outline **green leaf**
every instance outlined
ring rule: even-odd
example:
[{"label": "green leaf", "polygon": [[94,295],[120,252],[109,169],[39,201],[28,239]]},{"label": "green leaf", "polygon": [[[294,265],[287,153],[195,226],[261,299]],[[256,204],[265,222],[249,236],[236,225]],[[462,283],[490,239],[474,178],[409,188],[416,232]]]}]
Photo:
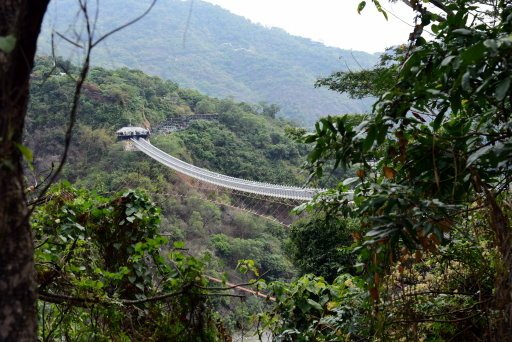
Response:
[{"label": "green leaf", "polygon": [[314,148],[309,154],[308,157],[308,161],[312,163],[318,160],[322,153],[322,150],[318,148]]},{"label": "green leaf", "polygon": [[4,51],[6,53],[10,53],[14,48],[16,44],[16,39],[13,35],[9,35],[7,36],[1,36],[0,39],[0,50]]},{"label": "green leaf", "polygon": [[349,185],[359,180],[359,177],[350,177],[352,178],[348,178],[344,180],[342,184],[345,186]]},{"label": "green leaf", "polygon": [[435,130],[439,129],[443,120],[447,110],[445,109],[446,110],[442,110],[436,117],[432,124],[432,126],[434,129]]},{"label": "green leaf", "polygon": [[507,77],[498,84],[496,88],[495,95],[496,99],[499,101],[503,101],[506,96],[508,93],[510,86],[511,82],[511,78],[509,77]]},{"label": "green leaf", "polygon": [[366,152],[371,149],[377,137],[377,133],[375,126],[370,126],[370,128],[368,130],[367,135],[363,143],[363,150]]},{"label": "green leaf", "polygon": [[480,42],[468,48],[460,55],[465,65],[472,65],[476,63],[484,58],[486,51],[485,45]]},{"label": "green leaf", "polygon": [[471,78],[469,71],[466,71],[462,77],[461,81],[461,85],[464,91],[469,91],[471,90],[471,86],[470,82]]},{"label": "green leaf", "polygon": [[472,34],[472,31],[468,29],[462,28],[458,29],[456,29],[452,31],[452,32],[456,34],[468,36]]},{"label": "green leaf", "polygon": [[361,1],[358,6],[357,10],[358,14],[361,14],[361,11],[365,8],[366,4],[366,1]]},{"label": "green leaf", "polygon": [[452,56],[445,57],[443,60],[440,65],[441,67],[449,65],[451,62],[451,61],[456,57],[452,55]]},{"label": "green leaf", "polygon": [[311,299],[307,299],[308,304],[314,308],[319,311],[323,311],[323,309],[321,305],[317,302]]},{"label": "green leaf", "polygon": [[497,40],[491,39],[486,39],[483,44],[494,52],[498,50],[498,45],[496,41]]},{"label": "green leaf", "polygon": [[476,161],[490,149],[491,149],[492,146],[488,145],[479,149],[468,157],[468,159],[466,165],[469,166],[471,165]]},{"label": "green leaf", "polygon": [[14,143],[15,145],[22,154],[26,160],[30,163],[32,163],[33,159],[33,152],[27,147],[21,144],[15,143]]},{"label": "green leaf", "polygon": [[384,11],[379,1],[377,0],[372,0],[372,2],[373,2],[375,6],[378,11],[379,12],[383,14],[386,20],[388,20],[388,17],[386,11]]},{"label": "green leaf", "polygon": [[173,243],[173,246],[178,249],[181,249],[185,247],[185,243],[182,241],[177,241]]}]

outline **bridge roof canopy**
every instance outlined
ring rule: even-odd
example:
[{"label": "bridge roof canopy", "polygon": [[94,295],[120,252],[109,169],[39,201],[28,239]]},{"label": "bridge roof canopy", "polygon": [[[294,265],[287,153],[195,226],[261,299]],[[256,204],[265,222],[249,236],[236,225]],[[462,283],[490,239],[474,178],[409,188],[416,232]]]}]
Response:
[{"label": "bridge roof canopy", "polygon": [[142,135],[146,135],[150,132],[148,130],[142,127],[130,126],[125,126],[127,127],[123,127],[115,132],[118,135],[131,135],[135,134],[138,135],[138,134]]}]

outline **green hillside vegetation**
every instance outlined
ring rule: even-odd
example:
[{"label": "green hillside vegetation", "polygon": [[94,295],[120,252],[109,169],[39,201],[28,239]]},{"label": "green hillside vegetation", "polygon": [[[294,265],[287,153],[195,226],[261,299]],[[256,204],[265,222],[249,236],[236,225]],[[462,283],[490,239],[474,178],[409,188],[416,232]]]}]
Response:
[{"label": "green hillside vegetation", "polygon": [[[239,101],[276,103],[282,108],[280,115],[304,125],[312,126],[318,117],[332,114],[369,112],[371,100],[355,100],[325,89],[313,88],[316,79],[338,70],[358,70],[362,67],[369,67],[376,62],[378,56],[356,51],[352,52],[326,46],[308,39],[292,36],[280,29],[267,28],[235,15],[217,6],[201,1],[194,2],[188,27],[187,22],[191,2],[175,0],[159,1],[145,19],[133,25],[95,49],[93,63],[110,68],[128,67],[133,68],[177,82],[181,85],[198,90],[212,96],[224,98],[231,97]],[[76,2],[69,0],[57,2],[50,7],[39,43],[40,51],[50,55],[50,33],[52,29],[73,38],[73,20],[76,9]],[[144,11],[148,5],[148,1],[115,1],[101,2],[98,30],[104,32]],[[77,56],[69,51],[70,44],[56,36],[57,53],[64,56]],[[76,30],[80,32],[80,22]]]},{"label": "green hillside vegetation", "polygon": [[[10,13],[0,25],[0,195],[0,341],[222,341],[245,340],[248,334],[278,341],[512,341],[512,91],[512,8],[508,1],[407,1],[417,16],[408,43],[387,52],[373,69],[340,71],[319,79],[316,84],[357,98],[369,95],[377,99],[369,115],[328,115],[317,121],[312,132],[278,117],[278,105],[215,98],[134,69],[89,67],[87,56],[81,70],[64,59],[36,58],[36,41],[48,1],[0,1],[0,12]],[[294,210],[296,221],[289,227],[233,207],[242,206],[278,217],[277,204],[255,195],[245,204],[245,195],[211,186],[172,171],[114,137],[120,126],[133,125],[155,128],[172,118],[191,122],[188,128],[171,134],[151,135],[151,143],[184,160],[225,174],[267,182],[324,186],[328,188]],[[188,13],[186,3],[175,1],[182,23],[190,21],[181,47],[204,41],[215,41],[213,32],[194,29],[194,15],[217,7],[200,4]],[[249,41],[238,35],[244,26],[231,25],[230,16],[221,32],[251,46],[221,44],[232,48],[234,62],[239,53],[258,54],[254,38],[271,41],[270,35],[254,33]],[[141,27],[131,37],[132,51],[152,50],[154,59],[163,58],[159,45],[145,45],[165,20]],[[146,4],[114,2],[106,4],[111,22],[97,23],[101,32],[119,16],[125,21]],[[262,77],[265,69],[286,80],[289,64],[276,63],[259,69],[248,66],[242,69]],[[218,70],[207,63],[219,56],[197,58],[202,75]],[[272,59],[291,46],[284,42],[264,52]],[[78,25],[61,31],[73,39],[85,32]],[[270,93],[279,89],[255,78],[247,84],[264,85]],[[80,1],[84,18],[95,9]],[[386,16],[386,8],[374,0],[371,5]],[[298,67],[292,73],[306,79],[308,74]],[[157,7],[156,17],[166,17],[165,8]],[[67,18],[68,2],[58,2]],[[301,92],[284,92],[280,96],[299,96]],[[360,1],[357,11],[362,12],[367,1]]]},{"label": "green hillside vegetation", "polygon": [[[306,181],[300,167],[302,158],[307,152],[304,146],[291,141],[283,132],[288,123],[264,114],[267,107],[211,98],[192,90],[179,88],[175,83],[146,75],[139,71],[124,69],[108,70],[94,67],[84,88],[75,136],[62,177],[80,188],[95,189],[97,193],[108,194],[129,188],[138,189],[148,194],[162,209],[161,231],[173,241],[187,241],[187,247],[196,255],[210,254],[215,257],[212,262],[213,272],[229,271],[232,277],[238,276],[233,271],[239,259],[254,259],[258,268],[265,271],[267,279],[287,279],[296,272],[282,251],[285,229],[279,224],[227,206],[221,206],[205,200],[205,194],[194,188],[192,183],[139,152],[125,152],[121,143],[115,141],[115,130],[125,125],[149,124],[153,126],[169,118],[195,114],[197,106],[209,106],[219,113],[219,121],[196,121],[183,131],[151,138],[152,143],[171,154],[196,165],[233,176],[268,182],[301,185]],[[63,134],[69,98],[74,84],[69,77],[51,69],[50,59],[40,58],[33,72],[32,95],[26,132],[27,144],[34,152],[34,176],[41,179],[57,163],[63,147]],[[221,192],[217,194],[209,194],[211,200],[233,205],[237,199]],[[229,245],[229,251],[222,247],[222,241]]]},{"label": "green hillside vegetation", "polygon": [[185,254],[181,243],[169,244],[168,239],[159,235],[160,211],[146,196],[132,191],[102,196],[86,190],[78,190],[66,184],[54,186],[37,208],[31,220],[35,241],[37,246],[35,255],[39,297],[38,310],[38,336],[45,341],[61,340],[74,341],[130,341],[134,340],[211,341],[227,340],[226,331],[209,298],[208,281],[205,276],[207,259],[198,259]]}]

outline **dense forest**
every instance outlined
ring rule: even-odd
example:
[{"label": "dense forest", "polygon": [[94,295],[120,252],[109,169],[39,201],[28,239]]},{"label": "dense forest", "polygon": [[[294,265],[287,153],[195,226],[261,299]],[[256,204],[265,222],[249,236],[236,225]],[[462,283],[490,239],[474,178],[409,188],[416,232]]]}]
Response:
[{"label": "dense forest", "polygon": [[[196,252],[215,251],[216,246],[226,239],[232,251],[223,250],[224,262],[233,268],[244,255],[249,255],[274,278],[288,277],[295,272],[281,251],[283,228],[278,224],[227,208],[221,208],[201,198],[193,186],[141,153],[124,151],[122,144],[115,142],[115,129],[131,123],[142,123],[146,120],[154,125],[173,117],[194,115],[196,108],[208,107],[220,115],[218,121],[195,121],[186,130],[151,138],[153,143],[173,155],[198,166],[236,177],[261,181],[294,185],[304,184],[306,174],[300,170],[301,159],[307,152],[305,146],[294,142],[285,136],[284,126],[289,125],[284,121],[265,115],[261,106],[211,98],[194,91],[180,88],[175,83],[148,76],[139,71],[125,69],[109,70],[97,68],[91,70],[90,77],[84,88],[75,141],[69,153],[69,159],[62,177],[80,188],[94,189],[100,193],[114,193],[128,188],[139,189],[149,194],[162,207],[162,232],[169,233],[173,241],[186,240]],[[34,151],[33,172],[36,177],[56,163],[63,147],[62,134],[66,119],[66,101],[74,83],[58,71],[51,71],[51,58],[39,58],[33,73],[32,96],[27,123],[27,145]],[[224,201],[222,193],[212,200]]]},{"label": "dense forest", "polygon": [[[0,340],[82,341],[230,341],[247,337],[288,341],[512,341],[512,232],[511,225],[512,135],[510,114],[512,107],[512,8],[507,1],[487,2],[471,0],[407,2],[418,17],[408,43],[383,53],[376,65],[366,70],[344,70],[319,78],[315,84],[353,98],[370,97],[377,99],[369,115],[346,115],[320,117],[310,132],[276,116],[279,108],[273,104],[244,102],[210,97],[135,69],[91,67],[88,53],[103,39],[93,35],[74,43],[86,50],[82,65],[54,56],[36,57],[36,42],[48,0],[29,6],[24,0],[17,3],[0,3],[0,14],[11,13],[0,24],[0,235]],[[185,130],[150,137],[152,144],[190,163],[236,177],[276,183],[317,185],[328,188],[293,210],[294,222],[288,226],[236,208],[244,197],[237,193],[206,187],[163,166],[115,139],[115,129],[129,124],[152,128],[170,119],[206,114],[218,114],[214,120],[193,120]],[[86,3],[82,1],[76,19],[85,19],[86,33],[94,33]],[[251,200],[272,216],[271,203],[260,197]],[[371,1],[380,13],[388,15],[378,1]],[[357,11],[363,12],[367,2],[361,1]]]},{"label": "dense forest", "polygon": [[[160,165],[141,153],[125,151],[121,142],[116,142],[115,131],[120,127],[131,124],[147,124],[154,126],[170,118],[189,116],[206,112],[220,114],[217,121],[194,121],[186,130],[151,137],[153,144],[190,163],[236,177],[261,181],[294,185],[304,184],[307,175],[300,169],[307,151],[306,145],[295,142],[285,135],[285,128],[293,125],[276,117],[272,106],[250,104],[212,98],[191,90],[180,88],[176,83],[149,76],[138,70],[93,68],[84,87],[74,140],[62,178],[68,182],[57,185],[48,196],[53,199],[37,210],[32,223],[40,230],[36,239],[40,245],[36,261],[60,260],[74,245],[82,243],[99,252],[90,257],[100,264],[103,256],[114,243],[105,236],[98,242],[98,236],[85,233],[111,219],[89,216],[90,208],[115,199],[128,189],[137,189],[131,196],[138,196],[147,209],[140,209],[144,216],[151,207],[153,217],[151,232],[140,231],[140,236],[130,238],[134,244],[151,242],[152,251],[164,246],[179,244],[197,265],[194,272],[202,272],[200,285],[207,281],[205,275],[236,282],[245,282],[252,278],[239,272],[239,260],[250,259],[266,281],[290,279],[298,273],[285,251],[289,248],[287,229],[280,223],[232,207],[240,200],[227,193],[204,193],[197,185]],[[28,171],[36,182],[44,179],[58,161],[63,149],[62,135],[66,126],[67,100],[73,92],[74,82],[59,69],[52,69],[53,61],[48,56],[37,59],[32,76],[31,101],[27,119],[26,144],[33,152],[32,168]],[[119,274],[121,267],[132,267],[127,264],[108,265],[103,272],[111,272],[108,279],[78,265],[86,256],[77,251],[67,262],[76,266],[61,265],[84,283],[70,292],[82,291],[95,296],[113,294],[101,292],[110,286],[107,282],[132,280],[131,273]],[[224,324],[229,332],[241,320],[245,325],[257,302],[242,303],[224,300],[216,304],[217,309],[229,308]],[[55,325],[62,317],[52,307],[42,319],[49,324],[40,332],[45,339],[71,327],[65,324]],[[93,332],[83,325],[78,336],[113,336],[118,333],[110,325]],[[58,225],[49,232],[48,221],[73,221],[71,231]],[[179,328],[168,328],[165,332],[156,331],[152,338],[179,335]],[[145,288],[135,297],[149,296],[154,290],[146,279]],[[58,64],[71,73],[76,72],[76,66],[59,59]],[[45,287],[59,289],[61,276],[48,282]],[[138,219],[131,223],[140,225],[139,229],[147,229],[146,217],[139,218],[133,213]],[[52,239],[58,239],[60,248],[53,248]],[[110,232],[112,238],[120,239],[120,232]],[[44,278],[48,270],[44,267],[38,274]],[[182,329],[194,329],[192,322]],[[123,322],[109,322],[118,325],[121,330]],[[246,304],[251,308],[240,314]],[[134,278],[131,284],[138,286],[138,280]],[[119,290],[126,285],[115,283]],[[156,265],[143,265],[151,270]],[[94,282],[103,282],[98,289]],[[172,312],[166,320],[179,312]],[[115,206],[111,215],[117,215]],[[215,313],[210,309],[204,315]],[[128,258],[125,253],[120,259]]]},{"label": "dense forest", "polygon": [[[239,101],[275,103],[281,107],[280,115],[303,125],[311,126],[318,117],[330,114],[349,113],[366,113],[372,104],[369,99],[357,100],[324,89],[314,88],[316,77],[326,76],[337,70],[357,70],[362,67],[369,67],[376,62],[377,57],[367,53],[328,47],[304,38],[292,36],[280,29],[263,27],[214,5],[201,1],[186,1],[174,0],[157,2],[153,10],[141,21],[128,28],[120,35],[95,50],[93,64],[109,68],[127,67],[142,70],[147,73],[177,82],[186,87],[196,89],[208,95],[224,98],[233,98]],[[55,30],[63,34],[82,31],[81,27],[74,27],[73,19],[78,9],[77,3],[72,0],[54,2],[50,6],[39,43],[39,50],[46,55],[51,53],[51,31]],[[151,1],[117,1],[100,1],[100,14],[97,26],[100,33],[104,33],[133,13],[142,12]],[[54,40],[57,54],[74,59],[80,52],[70,52],[71,45],[55,34]]]}]

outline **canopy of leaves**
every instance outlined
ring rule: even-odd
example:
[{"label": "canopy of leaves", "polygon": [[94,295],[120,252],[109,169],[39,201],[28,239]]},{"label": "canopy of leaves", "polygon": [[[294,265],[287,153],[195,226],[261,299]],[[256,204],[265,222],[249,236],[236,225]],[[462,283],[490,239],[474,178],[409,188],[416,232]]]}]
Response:
[{"label": "canopy of leaves", "polygon": [[[359,254],[373,300],[379,302],[379,290],[384,291],[382,275],[414,254],[417,262],[428,258],[455,237],[454,232],[475,217],[484,217],[476,226],[491,238],[502,265],[494,274],[494,307],[503,313],[504,317],[493,320],[491,330],[482,329],[488,334],[496,333],[499,339],[509,339],[512,301],[509,277],[512,272],[510,214],[509,208],[512,150],[512,135],[510,114],[512,107],[511,75],[512,61],[512,12],[509,4],[504,1],[492,4],[475,1],[435,2],[434,6],[443,11],[442,15],[432,13],[417,1],[412,4],[419,14],[418,25],[403,58],[399,55],[390,67],[352,75],[339,73],[323,83],[356,96],[368,94],[380,95],[374,107],[374,115],[360,125],[352,125],[343,118],[330,117],[318,121],[315,133],[306,135],[305,141],[316,144],[309,157],[312,175],[320,175],[326,166],[353,168],[356,174],[353,199],[342,195],[349,187],[346,181],[317,199],[317,203],[333,215],[352,215],[361,218],[361,231],[366,233],[359,241]],[[383,78],[387,81],[380,90],[368,84],[368,74]],[[430,24],[435,38],[429,41],[420,36],[423,27]],[[475,241],[467,234],[464,239],[474,246]],[[461,321],[471,319],[467,314]],[[437,321],[432,317],[426,320]]]},{"label": "canopy of leaves", "polygon": [[[371,120],[357,127],[341,125],[328,119],[319,123],[316,134],[306,139],[318,143],[309,158],[320,170],[326,158],[334,158],[337,165],[347,166],[362,162],[361,183],[356,192],[359,214],[365,217],[365,222],[373,228],[368,235],[369,243],[383,240],[392,243],[403,241],[407,248],[414,249],[421,245],[426,248],[433,242],[443,239],[443,230],[450,227],[448,212],[461,209],[457,205],[476,202],[491,186],[497,194],[507,189],[510,179],[509,164],[511,151],[509,122],[509,58],[512,46],[509,34],[512,19],[504,9],[500,23],[492,27],[485,24],[469,26],[468,19],[471,8],[456,7],[457,13],[437,25],[438,39],[428,42],[421,41],[401,67],[398,82],[380,98],[376,105],[376,114]],[[382,158],[375,160],[375,151],[382,148],[387,152]]]},{"label": "canopy of leaves", "polygon": [[299,269],[303,274],[310,273],[323,277],[328,281],[332,281],[341,273],[350,273],[354,271],[355,257],[352,252],[346,248],[351,245],[353,241],[351,233],[357,231],[357,221],[352,219],[342,219],[321,213],[315,213],[294,223],[291,228],[288,246],[292,258]]},{"label": "canopy of leaves", "polygon": [[147,340],[187,340],[191,337],[202,340],[217,340],[223,336],[216,327],[217,321],[201,289],[208,283],[203,276],[203,261],[184,254],[179,249],[182,245],[168,246],[168,240],[157,234],[159,211],[146,197],[132,191],[109,198],[73,188],[66,184],[55,186],[32,216],[32,224],[35,234],[37,275],[39,298],[39,334],[42,340],[62,339],[81,340],[127,340],[138,339],[142,336]]}]

